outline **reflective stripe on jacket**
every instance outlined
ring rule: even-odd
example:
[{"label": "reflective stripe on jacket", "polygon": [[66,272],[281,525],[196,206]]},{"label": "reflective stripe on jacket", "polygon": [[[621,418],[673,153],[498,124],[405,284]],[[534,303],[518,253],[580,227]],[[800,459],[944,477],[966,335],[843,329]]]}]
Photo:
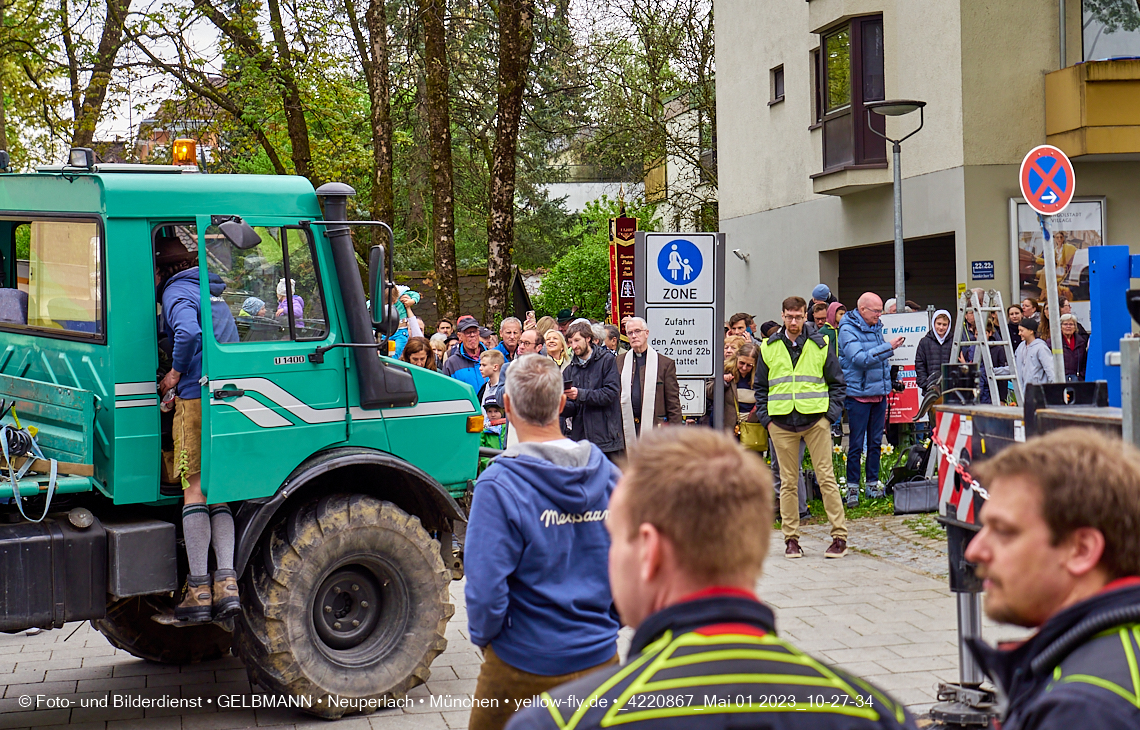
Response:
[{"label": "reflective stripe on jacket", "polygon": [[827,412],[829,402],[827,382],[823,376],[828,350],[827,346],[821,347],[810,337],[804,344],[802,353],[794,367],[787,347],[781,342],[765,341],[761,346],[761,354],[768,369],[768,414],[772,416],[787,415],[794,410],[804,414],[818,414]]},{"label": "reflective stripe on jacket", "polygon": [[758,728],[769,730],[903,730],[917,727],[903,706],[882,690],[839,669],[826,666],[775,635],[773,612],[757,600],[716,594],[675,603],[648,617],[637,629],[625,665],[607,667],[541,694],[538,700],[527,702],[507,725],[507,730],[593,730],[618,727],[626,730]]}]

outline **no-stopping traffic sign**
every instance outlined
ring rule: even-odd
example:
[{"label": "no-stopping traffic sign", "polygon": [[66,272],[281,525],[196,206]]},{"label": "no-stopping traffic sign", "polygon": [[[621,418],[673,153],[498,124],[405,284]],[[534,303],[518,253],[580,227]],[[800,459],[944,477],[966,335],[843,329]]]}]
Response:
[{"label": "no-stopping traffic sign", "polygon": [[1021,163],[1019,179],[1022,195],[1033,210],[1042,215],[1054,215],[1065,209],[1072,200],[1075,189],[1075,175],[1071,162],[1063,151],[1050,145],[1041,145],[1030,150]]}]

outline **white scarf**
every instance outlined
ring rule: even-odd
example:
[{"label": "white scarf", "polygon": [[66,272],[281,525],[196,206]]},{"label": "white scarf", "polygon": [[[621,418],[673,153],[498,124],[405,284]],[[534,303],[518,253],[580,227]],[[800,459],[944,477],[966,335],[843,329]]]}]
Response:
[{"label": "white scarf", "polygon": [[[631,350],[627,354],[621,373],[621,393],[620,400],[625,441],[627,448],[637,441],[632,402],[632,378],[635,353]],[[642,402],[640,424],[642,429],[652,428],[656,393],[656,379],[658,364],[658,355],[652,347],[648,347],[646,353],[644,384],[642,388]]]}]

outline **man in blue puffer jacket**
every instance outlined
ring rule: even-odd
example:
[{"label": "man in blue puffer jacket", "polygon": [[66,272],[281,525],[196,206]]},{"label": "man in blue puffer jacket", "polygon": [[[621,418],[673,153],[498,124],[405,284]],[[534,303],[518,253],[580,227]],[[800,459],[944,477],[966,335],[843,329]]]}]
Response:
[{"label": "man in blue puffer jacket", "polygon": [[889,342],[884,341],[882,324],[878,321],[883,311],[882,299],[873,293],[868,292],[859,297],[856,311],[848,311],[840,321],[839,336],[840,360],[847,385],[846,402],[850,430],[847,466],[848,506],[857,506],[859,497],[860,467],[865,436],[867,445],[866,480],[868,498],[882,498],[885,493],[879,478],[881,444],[887,408],[887,395],[891,392],[890,359],[894,351],[905,339],[900,336]]}]

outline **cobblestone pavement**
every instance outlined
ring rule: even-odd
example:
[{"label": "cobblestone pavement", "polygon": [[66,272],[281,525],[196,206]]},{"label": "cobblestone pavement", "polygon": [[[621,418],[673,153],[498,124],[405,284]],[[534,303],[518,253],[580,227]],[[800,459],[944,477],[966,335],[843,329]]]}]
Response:
[{"label": "cobblestone pavement", "polygon": [[[468,711],[439,706],[473,694],[481,657],[467,638],[462,582],[451,586],[457,612],[448,627],[449,648],[433,663],[431,680],[411,692],[413,707],[345,718],[332,725],[294,710],[249,708],[254,697],[241,664],[234,658],[179,668],[150,664],[113,648],[87,624],[77,624],[31,637],[0,635],[0,728],[67,726],[73,730],[190,730],[197,729],[334,727],[338,730],[454,729],[467,727]],[[772,553],[759,586],[760,596],[776,610],[778,631],[805,650],[874,681],[921,714],[933,703],[936,683],[957,679],[956,613],[954,601],[946,585],[944,547],[914,531],[903,517],[885,517],[850,522],[852,553],[842,560],[824,560],[823,553],[829,543],[826,524],[805,526],[801,543],[807,555],[801,560],[785,560],[779,533],[773,536]],[[202,707],[193,709],[113,707],[115,697],[202,698]],[[985,624],[987,640],[1018,637],[1018,630]],[[108,707],[81,707],[79,702],[109,698]],[[69,708],[45,706],[62,698],[75,703]],[[40,707],[25,709],[26,697]]]}]

